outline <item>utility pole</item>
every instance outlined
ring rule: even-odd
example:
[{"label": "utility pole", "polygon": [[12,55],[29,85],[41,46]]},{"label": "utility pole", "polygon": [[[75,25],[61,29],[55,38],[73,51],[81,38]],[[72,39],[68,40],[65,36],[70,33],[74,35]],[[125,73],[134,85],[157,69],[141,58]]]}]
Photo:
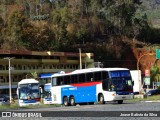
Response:
[{"label": "utility pole", "polygon": [[81,54],[81,48],[79,48],[79,57],[80,65],[80,69],[82,69],[82,65]]},{"label": "utility pole", "polygon": [[9,94],[10,104],[12,100],[12,95],[11,88],[12,90],[11,81],[11,62],[10,64],[11,59],[14,59],[14,57],[7,57],[3,59],[7,59],[9,62],[9,69],[8,67],[9,71]]}]

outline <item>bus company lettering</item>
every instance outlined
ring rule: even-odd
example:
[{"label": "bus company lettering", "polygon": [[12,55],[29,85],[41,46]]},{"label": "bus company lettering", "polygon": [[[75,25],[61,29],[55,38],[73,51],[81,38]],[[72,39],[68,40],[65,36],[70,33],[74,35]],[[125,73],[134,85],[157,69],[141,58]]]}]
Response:
[{"label": "bus company lettering", "polygon": [[73,88],[69,88],[69,90],[77,90],[77,87],[71,87]]}]

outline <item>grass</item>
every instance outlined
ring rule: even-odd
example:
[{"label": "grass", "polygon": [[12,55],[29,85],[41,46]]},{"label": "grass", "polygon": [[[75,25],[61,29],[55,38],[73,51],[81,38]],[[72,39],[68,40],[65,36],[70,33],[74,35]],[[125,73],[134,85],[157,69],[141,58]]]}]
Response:
[{"label": "grass", "polygon": [[156,95],[152,96],[148,96],[145,98],[143,99],[146,100],[154,100],[152,101],[159,100],[160,102],[160,95]]},{"label": "grass", "polygon": [[153,96],[147,96],[144,98],[135,98],[131,100],[126,100],[129,101],[133,102],[144,101],[160,101],[160,95],[155,95]]},{"label": "grass", "polygon": [[52,107],[58,107],[62,105],[57,105],[43,104],[42,103],[39,105],[33,105],[22,107],[18,107],[20,106],[16,103],[8,105],[2,105],[0,106],[0,110],[18,110],[19,108],[28,109],[33,109],[31,108],[35,109],[33,108],[39,108]]}]

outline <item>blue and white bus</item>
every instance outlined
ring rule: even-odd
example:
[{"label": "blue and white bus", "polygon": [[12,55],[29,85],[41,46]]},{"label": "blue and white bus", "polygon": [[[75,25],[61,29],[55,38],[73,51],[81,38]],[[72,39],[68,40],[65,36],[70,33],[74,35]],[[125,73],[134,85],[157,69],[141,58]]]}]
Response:
[{"label": "blue and white bus", "polygon": [[39,85],[39,81],[38,81],[34,79],[24,79],[19,82],[18,83],[17,93],[18,97],[18,103],[20,107],[25,106],[32,105],[36,105],[40,104],[41,95],[40,97],[41,91]]},{"label": "blue and white bus", "polygon": [[53,73],[46,73],[48,74],[44,73],[46,74],[42,73],[44,74],[40,74],[38,78],[38,79],[40,82],[41,86],[43,89],[43,103],[46,104],[52,104],[51,93],[51,75],[52,77]]},{"label": "blue and white bus", "polygon": [[76,104],[82,103],[86,103],[93,104],[96,102],[103,104],[108,101],[116,101],[119,103],[117,104],[122,104],[124,100],[133,99],[133,84],[130,72],[130,70],[126,68],[88,68],[90,69],[86,69],[76,70],[70,73],[65,74],[56,74],[52,76],[52,80],[51,82],[52,86],[51,89],[52,103],[55,104],[63,104],[66,106],[70,105],[73,106]]}]

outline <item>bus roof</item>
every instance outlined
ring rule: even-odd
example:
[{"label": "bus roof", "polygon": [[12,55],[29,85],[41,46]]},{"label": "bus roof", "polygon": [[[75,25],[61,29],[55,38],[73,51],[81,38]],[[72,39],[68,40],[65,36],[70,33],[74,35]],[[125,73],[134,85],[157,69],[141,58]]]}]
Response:
[{"label": "bus roof", "polygon": [[76,70],[72,72],[68,73],[56,74],[52,75],[52,77],[64,76],[76,74],[87,73],[91,72],[104,71],[111,71],[124,70],[130,70],[127,68],[88,68],[86,69],[82,69]]},{"label": "bus roof", "polygon": [[34,79],[22,79],[19,83],[18,81],[18,85],[21,84],[34,83],[38,83],[40,82]]}]

